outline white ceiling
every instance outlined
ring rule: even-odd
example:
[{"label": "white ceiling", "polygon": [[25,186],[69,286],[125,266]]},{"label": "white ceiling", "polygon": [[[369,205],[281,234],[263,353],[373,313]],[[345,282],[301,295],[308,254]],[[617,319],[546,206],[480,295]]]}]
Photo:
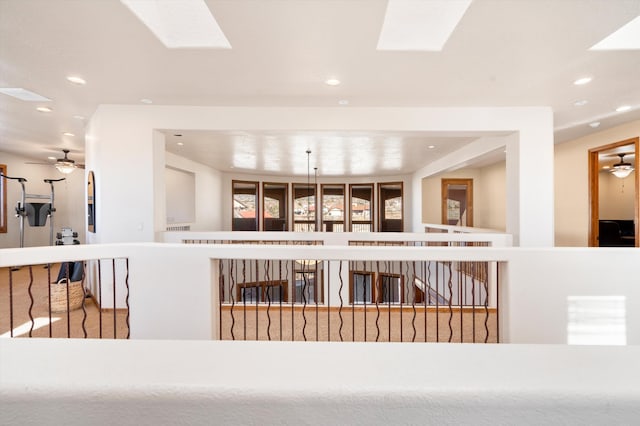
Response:
[{"label": "white ceiling", "polygon": [[[36,112],[35,105],[0,94],[0,151],[18,153],[40,161],[50,155],[59,156],[62,148],[71,149],[70,157],[82,162],[84,122],[73,115],[91,116],[98,104],[139,104],[143,97],[165,105],[329,106],[344,108],[367,106],[552,106],[558,142],[596,131],[587,125],[596,119],[602,123],[598,130],[640,117],[640,51],[588,51],[591,46],[640,14],[640,0],[474,0],[441,52],[392,52],[375,50],[387,5],[385,0],[207,0],[208,5],[233,49],[167,49],[123,4],[115,0],[0,0],[0,87],[22,87],[52,99],[53,113]],[[395,140],[394,155],[403,171],[416,168],[416,161],[449,151],[460,139],[434,141],[415,134],[309,134],[225,133],[206,135],[195,132],[183,132],[184,150],[199,158],[214,145],[221,159],[216,167],[229,170],[242,148],[234,140],[255,140],[255,165],[290,164],[289,172],[299,173],[301,150],[306,169],[305,149],[292,142],[307,137],[333,140],[332,146],[317,145],[341,160],[317,159],[327,172],[364,173],[346,159],[353,144],[336,141],[361,137],[374,141],[369,156],[379,158],[386,153],[388,140]],[[86,86],[76,86],[65,80],[71,74],[86,78]],[[572,81],[588,74],[594,81],[584,86],[574,86]],[[622,104],[633,105],[632,111],[618,114],[613,109]],[[339,78],[343,84],[333,87],[323,84],[328,77]],[[575,108],[574,101],[589,100],[585,106]],[[337,105],[342,98],[350,101],[346,107]],[[441,151],[424,148],[433,142]],[[391,174],[389,170],[373,169],[380,174]],[[75,137],[62,136],[63,132],[75,133]],[[294,151],[299,157],[291,162]]]}]

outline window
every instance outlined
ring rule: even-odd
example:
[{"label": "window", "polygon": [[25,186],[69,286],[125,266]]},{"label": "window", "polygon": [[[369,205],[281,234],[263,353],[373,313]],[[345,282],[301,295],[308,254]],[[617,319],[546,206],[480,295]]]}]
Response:
[{"label": "window", "polygon": [[294,232],[312,232],[316,230],[316,187],[312,184],[305,184],[293,183],[293,204]]},{"label": "window", "polygon": [[[0,233],[7,233],[7,204],[6,183],[6,179],[0,177]],[[6,177],[7,170],[7,166],[3,164],[0,164],[0,174]]]},{"label": "window", "polygon": [[233,214],[232,231],[258,231],[258,182],[232,181],[233,207]]},{"label": "window", "polygon": [[344,222],[345,224],[345,210],[344,206],[345,202],[345,186],[341,184],[324,184],[322,187],[322,230],[326,232],[345,232]]},{"label": "window", "polygon": [[361,304],[374,303],[375,298],[374,293],[373,281],[374,274],[371,272],[353,271],[351,275],[350,298],[350,303],[355,304]]},{"label": "window", "polygon": [[263,185],[263,231],[288,231],[287,195],[288,191],[288,183],[269,183],[265,182]]},{"label": "window", "polygon": [[314,263],[314,261],[296,261],[295,282],[295,303],[301,303],[312,304],[323,303],[324,297],[322,282],[322,275],[319,267],[323,264],[319,263]]},{"label": "window", "polygon": [[237,288],[236,303],[272,303],[287,302],[288,298],[287,285],[287,281],[264,281],[238,284]]},{"label": "window", "polygon": [[403,232],[403,191],[402,182],[393,182],[391,183],[379,183],[379,232]]},{"label": "window", "polygon": [[350,232],[373,232],[373,184],[353,184],[349,186],[350,190]]},{"label": "window", "polygon": [[378,293],[377,297],[378,303],[396,304],[404,302],[404,284],[403,279],[400,275],[394,274],[381,273],[378,278],[378,287],[377,289]]}]

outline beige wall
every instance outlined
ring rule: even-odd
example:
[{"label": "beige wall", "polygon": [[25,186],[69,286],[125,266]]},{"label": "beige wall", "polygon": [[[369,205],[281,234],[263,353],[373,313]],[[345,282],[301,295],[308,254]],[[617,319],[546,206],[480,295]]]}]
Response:
[{"label": "beige wall", "polygon": [[599,218],[605,220],[634,220],[635,194],[635,171],[625,178],[618,178],[606,171],[599,172]]},{"label": "beige wall", "polygon": [[506,227],[506,172],[505,161],[482,168],[470,168],[449,172],[422,180],[422,223],[442,223],[441,212],[441,179],[446,178],[468,178],[473,179],[473,194],[474,212],[473,221],[475,227],[487,228],[504,231]]},{"label": "beige wall", "polygon": [[476,189],[477,197],[474,198],[475,210],[474,225],[478,227],[498,230],[501,231],[506,231],[506,163],[503,161],[487,167],[481,168],[479,179]]},{"label": "beige wall", "polygon": [[640,119],[623,125],[597,132],[587,136],[555,145],[555,246],[588,246],[589,209],[588,154],[589,149],[640,136]]}]

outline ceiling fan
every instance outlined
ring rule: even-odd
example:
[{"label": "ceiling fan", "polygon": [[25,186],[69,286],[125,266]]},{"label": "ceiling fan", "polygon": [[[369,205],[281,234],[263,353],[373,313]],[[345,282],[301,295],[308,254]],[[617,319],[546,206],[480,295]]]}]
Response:
[{"label": "ceiling fan", "polygon": [[57,170],[64,174],[68,174],[73,172],[77,168],[84,169],[84,164],[78,164],[73,160],[68,158],[69,150],[64,148],[62,151],[64,154],[64,158],[60,158],[56,159],[55,163],[30,162],[25,163],[27,164],[50,165],[55,166]]}]

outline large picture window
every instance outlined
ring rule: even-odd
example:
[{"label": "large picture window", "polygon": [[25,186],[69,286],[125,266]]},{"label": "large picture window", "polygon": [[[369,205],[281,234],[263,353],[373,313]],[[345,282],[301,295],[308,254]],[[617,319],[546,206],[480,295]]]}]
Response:
[{"label": "large picture window", "polygon": [[325,232],[345,232],[345,186],[341,184],[322,184],[322,230]]},{"label": "large picture window", "polygon": [[374,194],[373,184],[353,184],[349,186],[350,192],[350,232],[373,232],[373,192]]},{"label": "large picture window", "polygon": [[258,203],[258,182],[232,181],[233,207],[233,216],[232,231],[258,231],[258,220],[259,216],[258,212],[259,208]]},{"label": "large picture window", "polygon": [[307,184],[293,183],[293,207],[294,229],[295,232],[314,232],[316,229],[316,186],[312,184]]},{"label": "large picture window", "polygon": [[265,182],[263,185],[263,231],[288,231],[288,226],[287,196],[288,190],[288,183],[269,183]]},{"label": "large picture window", "polygon": [[403,232],[403,189],[402,182],[392,182],[390,183],[379,183],[379,232]]}]

